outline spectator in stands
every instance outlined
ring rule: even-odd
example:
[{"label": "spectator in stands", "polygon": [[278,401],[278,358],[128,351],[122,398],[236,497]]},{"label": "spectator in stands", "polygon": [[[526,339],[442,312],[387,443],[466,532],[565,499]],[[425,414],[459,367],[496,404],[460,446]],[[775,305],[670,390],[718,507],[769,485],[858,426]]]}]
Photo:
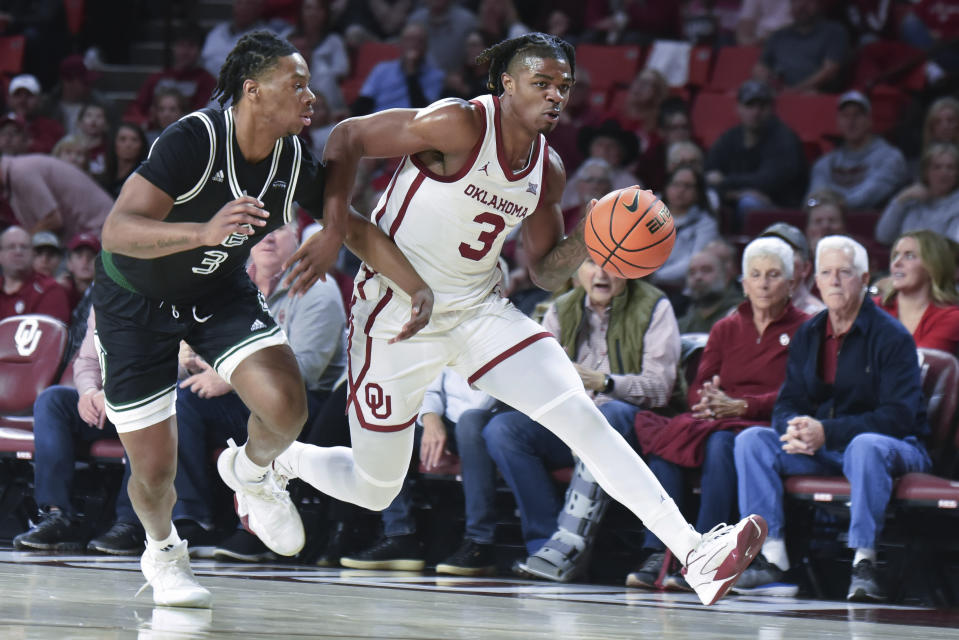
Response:
[{"label": "spectator in stands", "polygon": [[488,79],[489,61],[478,62],[477,58],[488,45],[482,33],[478,30],[472,32],[467,36],[463,63],[459,68],[447,73],[442,92],[442,97],[455,97],[467,100],[490,92],[487,85]]},{"label": "spectator in stands", "polygon": [[722,237],[718,237],[706,245],[703,250],[716,256],[721,262],[730,280],[731,281],[738,282],[740,278],[739,267],[737,263],[738,253],[735,247],[727,240]]},{"label": "spectator in stands", "polygon": [[622,106],[618,110],[607,112],[606,118],[611,118],[618,122],[624,129],[633,133],[639,142],[639,152],[644,153],[655,141],[656,129],[659,119],[661,106],[668,95],[668,86],[664,77],[659,71],[651,68],[645,68],[637,74],[627,90]]},{"label": "spectator in stands", "polygon": [[153,102],[150,107],[147,127],[145,131],[148,147],[152,145],[166,127],[178,120],[186,114],[186,100],[176,87],[160,87],[154,93]]},{"label": "spectator in stands", "polygon": [[[677,383],[680,343],[679,333],[672,307],[663,293],[643,280],[626,280],[608,274],[588,258],[576,273],[577,287],[554,300],[543,320],[544,328],[554,334],[574,362],[587,391],[610,424],[630,442],[634,443],[633,421],[640,408],[681,410],[685,394],[683,382]],[[571,450],[544,427],[517,411],[505,411],[494,416],[482,433],[490,452],[519,506],[523,536],[530,556],[520,567],[532,575],[558,581],[571,581],[588,568],[589,546],[609,499],[583,464],[575,462]],[[549,471],[577,464],[566,498],[566,507],[556,523],[561,507]]]},{"label": "spectator in stands", "polygon": [[229,53],[245,34],[261,29],[267,29],[282,37],[287,35],[292,29],[290,25],[278,19],[267,22],[263,20],[264,0],[233,0],[232,16],[231,20],[219,22],[207,34],[200,56],[202,66],[215,78],[219,76],[219,72]]},{"label": "spectator in stands", "polygon": [[98,77],[96,73],[88,70],[82,56],[78,55],[71,55],[61,61],[59,70],[60,82],[51,93],[49,102],[52,110],[68,134],[79,134],[80,112],[84,105],[94,103],[106,107],[109,103],[108,99],[100,92],[93,89],[93,83]]},{"label": "spectator in stands", "polygon": [[81,232],[92,232],[99,236],[102,225],[113,203],[112,198],[89,176],[71,164],[50,156],[39,154],[30,154],[22,156],[0,156],[0,196],[7,201],[19,224],[32,233],[43,230],[53,231],[62,242]]},{"label": "spectator in stands", "polygon": [[669,208],[674,221],[676,237],[674,246],[665,263],[648,277],[653,283],[675,294],[684,285],[690,259],[708,243],[719,235],[717,223],[712,214],[706,192],[705,179],[701,173],[690,167],[682,166],[667,176],[663,200]]},{"label": "spectator in stands", "polygon": [[720,256],[704,248],[691,257],[687,274],[684,295],[689,298],[689,303],[684,314],[677,320],[681,334],[692,333],[708,333],[716,322],[728,315],[730,311],[742,302],[743,292],[737,283],[732,282]]},{"label": "spectator in stands", "polygon": [[924,149],[920,162],[920,181],[902,190],[891,200],[877,223],[875,239],[884,244],[891,244],[894,239],[904,232],[919,229],[930,229],[959,242],[959,147],[950,143],[933,143]]},{"label": "spectator in stands", "polygon": [[579,25],[575,25],[573,20],[567,11],[557,8],[549,12],[542,29],[544,32],[566,41],[575,46],[579,43],[580,39],[578,31],[574,31]]},{"label": "spectator in stands", "polygon": [[793,23],[774,32],[766,40],[760,59],[754,71],[755,79],[774,86],[781,86],[797,91],[835,91],[839,86],[841,69],[849,52],[848,36],[841,24],[822,18],[820,0],[790,0]]},{"label": "spectator in stands", "polygon": [[0,118],[0,154],[13,155],[21,155],[28,152],[30,145],[31,139],[24,123],[15,116],[7,115]]},{"label": "spectator in stands", "polygon": [[943,142],[959,145],[959,100],[951,96],[945,96],[934,101],[929,108],[923,126],[922,134],[923,149],[934,143]]},{"label": "spectator in stands", "polygon": [[66,271],[57,277],[57,282],[66,290],[71,311],[75,307],[93,282],[95,271],[95,260],[101,248],[99,240],[95,234],[87,232],[75,235],[67,244]]},{"label": "spectator in stands", "polygon": [[780,222],[769,226],[761,233],[759,237],[776,237],[786,242],[794,250],[794,257],[792,303],[796,308],[810,315],[816,314],[826,307],[821,300],[811,293],[811,285],[809,279],[813,271],[813,264],[809,247],[805,235],[795,226]]},{"label": "spectator in stands", "polygon": [[345,43],[340,35],[332,30],[332,17],[330,11],[331,0],[303,0],[300,9],[299,21],[295,29],[288,37],[289,41],[299,49],[305,60],[309,61],[310,79],[310,86],[314,93],[322,94],[335,110],[343,110],[346,106],[339,84],[350,72],[350,62]]},{"label": "spectator in stands", "polygon": [[[703,150],[692,140],[672,142],[667,148],[665,156],[665,172],[664,176],[672,173],[682,165],[693,167],[700,172],[704,172],[705,162]],[[707,184],[707,195],[711,210],[715,212],[719,212],[721,205],[721,199],[719,193],[714,187]]]},{"label": "spectator in stands", "polygon": [[353,0],[349,2],[334,2],[331,7],[336,31],[343,33],[350,48],[358,41],[390,41],[398,36],[406,22],[409,13],[414,4],[413,0]]},{"label": "spectator in stands", "polygon": [[612,184],[613,170],[609,163],[601,158],[589,158],[572,174],[567,186],[575,190],[576,196],[575,202],[569,207],[563,209],[564,224],[565,232],[569,235],[586,213],[592,199],[600,199],[612,190]]},{"label": "spectator in stands", "polygon": [[772,33],[788,26],[793,23],[790,4],[781,0],[743,0],[738,17],[736,27],[736,44],[743,46],[753,46],[762,44]]},{"label": "spectator in stands", "polygon": [[370,72],[359,91],[359,97],[353,107],[354,113],[359,114],[375,112],[391,108],[417,108],[424,107],[436,100],[441,93],[444,80],[444,72],[432,64],[426,56],[427,36],[426,28],[422,24],[410,22],[403,30],[400,43],[402,51],[399,58],[378,63]]},{"label": "spectator in stands", "polygon": [[681,39],[681,13],[679,4],[670,2],[626,2],[622,3],[605,0],[599,2],[589,2],[595,7],[587,7],[587,16],[595,12],[600,12],[604,17],[596,21],[586,19],[592,32],[598,32],[594,37],[599,36],[605,44],[649,44],[656,39],[675,40]]},{"label": "spectator in stands", "polygon": [[322,158],[326,142],[331,132],[338,122],[334,116],[325,97],[321,94],[317,94],[313,106],[313,114],[309,131],[310,139],[315,157]]},{"label": "spectator in stands", "polygon": [[959,344],[959,293],[957,293],[955,276],[956,262],[950,243],[942,236],[929,230],[917,230],[904,233],[894,244],[890,258],[890,286],[884,294],[873,299],[875,303],[900,321],[912,335],[917,347],[939,349],[956,355]]},{"label": "spectator in stands", "polygon": [[[463,485],[467,503],[467,540],[479,539],[467,546],[461,558],[451,558],[451,563],[439,563],[437,572],[464,575],[491,575],[495,573],[495,550],[493,546],[496,520],[495,503],[495,467],[480,436],[496,401],[484,392],[473,389],[462,377],[449,369],[445,369],[427,389],[417,422],[413,458],[428,472],[437,467],[444,453],[454,453],[462,449],[456,435],[463,431],[473,436],[468,444],[479,445],[479,450],[463,451]],[[412,493],[412,481],[408,475],[399,494],[382,513],[383,536],[368,549],[340,558],[343,566],[356,569],[421,571],[425,566],[423,542],[417,532]],[[460,427],[459,422],[465,418],[466,422]]]},{"label": "spectator in stands", "polygon": [[59,240],[56,235],[48,231],[42,231],[33,234],[32,243],[34,255],[32,263],[33,270],[40,275],[56,278],[63,259],[63,251]]},{"label": "spectator in stands", "polygon": [[135,123],[125,122],[119,125],[113,136],[112,144],[108,147],[102,185],[114,198],[118,197],[121,189],[125,181],[148,155],[149,148],[145,134],[141,127]]},{"label": "spectator in stands", "polygon": [[[680,99],[666,99],[660,106],[655,134],[650,137],[650,143],[640,156],[637,166],[637,175],[644,187],[655,192],[659,192],[664,188],[666,176],[673,169],[667,169],[667,152],[671,145],[680,142],[691,142],[693,134],[691,121],[687,104]],[[702,171],[702,156],[700,151],[698,171]]]},{"label": "spectator in stands", "polygon": [[[611,182],[613,190],[637,184],[637,178],[630,168],[638,155],[638,140],[633,133],[624,129],[615,120],[609,119],[596,126],[583,126],[578,132],[578,144],[584,159],[597,158],[605,160],[611,166]],[[567,184],[561,203],[564,209],[581,204],[579,194]]]},{"label": "spectator in stands", "polygon": [[811,192],[803,206],[806,213],[806,223],[805,234],[810,253],[814,255],[820,238],[830,235],[845,234],[847,214],[844,199],[840,193],[828,188],[823,188]]},{"label": "spectator in stands", "polygon": [[956,52],[954,44],[959,35],[959,17],[953,4],[947,0],[918,0],[903,18],[900,27],[902,39],[913,46],[928,52],[932,58],[926,69],[927,79],[932,83],[939,82],[946,74],[955,74],[959,69],[959,56]]},{"label": "spectator in stands", "polygon": [[89,173],[98,181],[105,182],[107,155],[110,144],[109,133],[110,125],[105,108],[98,103],[87,103],[82,106],[79,114],[78,133],[85,141]]},{"label": "spectator in stands", "polygon": [[[288,338],[302,375],[307,385],[308,425],[313,423],[343,372],[346,364],[345,335],[346,317],[341,295],[332,277],[319,281],[302,296],[290,296],[283,279],[287,272],[281,267],[299,246],[297,228],[291,223],[274,230],[251,250],[250,278],[262,294],[271,313]],[[188,351],[181,351],[181,360],[190,376],[180,383],[176,403],[178,431],[178,470],[174,485],[179,498],[174,510],[174,520],[190,520],[203,530],[212,526],[214,507],[210,501],[212,490],[209,483],[211,460],[209,453],[211,442],[221,446],[226,438],[246,439],[246,427],[250,412],[230,385],[220,377],[210,365]],[[215,557],[227,559],[257,560],[273,556],[252,533],[240,529],[213,552]]]},{"label": "spectator in stands", "polygon": [[480,0],[476,14],[478,31],[483,35],[485,41],[493,43],[521,36],[530,32],[530,28],[521,21],[513,0]]},{"label": "spectator in stands", "polygon": [[598,125],[603,119],[602,111],[591,103],[591,78],[586,68],[576,68],[576,81],[570,91],[566,106],[560,114],[558,124],[549,135],[548,142],[557,152],[563,160],[568,174],[571,175],[582,163],[585,157],[579,146],[579,133],[585,127]]},{"label": "spectator in stands", "polygon": [[826,187],[833,189],[843,196],[848,207],[854,210],[872,210],[882,207],[907,178],[905,159],[900,151],[874,133],[869,99],[859,91],[850,91],[841,95],[838,101],[837,127],[842,139],[841,144],[835,149],[819,158],[812,167],[809,188],[810,192]]},{"label": "spectator in stands", "polygon": [[706,163],[706,181],[719,191],[724,201],[736,207],[738,228],[748,210],[771,205],[790,206],[797,204],[805,186],[805,160],[802,146],[797,136],[774,113],[772,92],[768,85],[754,80],[748,80],[739,88],[737,110],[741,124],[724,132],[709,150]]},{"label": "spectator in stands", "polygon": [[876,549],[894,478],[906,472],[928,470],[932,464],[920,440],[929,431],[923,406],[915,342],[903,326],[865,297],[869,281],[867,252],[860,244],[845,236],[827,236],[817,245],[816,280],[828,309],[799,328],[791,343],[785,380],[773,410],[772,427],[751,427],[737,436],[734,449],[740,511],[761,514],[770,528],[761,553],[734,585],[733,592],[795,595],[797,588],[782,585],[789,563],[784,536],[783,475],[845,475],[851,486],[850,519],[847,546],[856,551],[847,599],[873,601],[886,599],[876,576]]},{"label": "spectator in stands", "polygon": [[172,65],[165,69],[151,74],[140,88],[136,98],[127,111],[126,118],[145,127],[149,122],[156,92],[161,89],[171,88],[176,90],[184,99],[188,109],[192,111],[204,108],[210,101],[217,79],[199,64],[200,53],[205,37],[204,30],[195,23],[190,22],[175,27],[172,45]]},{"label": "spectator in stands", "polygon": [[89,175],[85,140],[77,134],[68,134],[58,141],[51,152],[52,156],[69,163],[73,165],[85,173]]},{"label": "spectator in stands", "polygon": [[78,552],[84,549],[122,555],[140,554],[144,541],[144,533],[126,493],[130,467],[124,464],[123,479],[116,497],[115,521],[107,531],[87,544],[86,527],[80,521],[71,499],[74,471],[79,452],[96,440],[118,438],[115,428],[106,417],[104,395],[99,361],[94,341],[95,323],[93,309],[88,312],[86,331],[80,350],[73,364],[73,386],[54,385],[41,392],[34,403],[34,498],[40,509],[40,520],[27,531],[13,538],[14,549]]},{"label": "spectator in stands", "polygon": [[[681,506],[686,492],[683,469],[701,469],[701,497],[696,529],[705,532],[734,516],[736,501],[736,471],[733,459],[733,444],[736,433],[760,422],[768,425],[779,389],[785,377],[790,339],[808,316],[791,304],[793,249],[779,238],[758,238],[746,246],[743,256],[743,288],[746,298],[734,313],[716,323],[710,332],[688,400],[691,410],[670,419],[644,410],[636,418],[637,439],[650,468],[676,503]],[[660,582],[665,560],[665,546],[651,532],[647,532],[643,547],[651,552],[639,569],[627,577],[626,585],[650,588],[663,586],[690,590],[679,574],[668,575]]]},{"label": "spectator in stands", "polygon": [[28,151],[34,153],[49,153],[58,140],[64,136],[64,127],[56,120],[40,114],[40,102],[42,91],[40,83],[33,75],[22,74],[10,79],[7,102],[12,116],[16,118],[25,126],[29,141]]},{"label": "spectator in stands", "polygon": [[69,321],[70,311],[66,292],[53,278],[33,271],[33,250],[31,237],[22,227],[10,226],[0,236],[0,315],[0,319],[23,314],[37,313],[51,316],[65,323]]},{"label": "spectator in stands", "polygon": [[407,26],[415,24],[423,25],[429,60],[432,65],[447,73],[455,70],[463,59],[465,42],[468,35],[478,27],[476,16],[472,11],[450,0],[426,0],[419,9],[412,10],[407,20]]}]

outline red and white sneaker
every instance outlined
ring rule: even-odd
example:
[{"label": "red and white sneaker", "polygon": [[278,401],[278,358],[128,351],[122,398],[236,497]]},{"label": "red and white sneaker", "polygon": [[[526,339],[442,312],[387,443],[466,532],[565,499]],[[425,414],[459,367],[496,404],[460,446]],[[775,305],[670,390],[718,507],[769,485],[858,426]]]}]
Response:
[{"label": "red and white sneaker", "polygon": [[235,473],[234,462],[240,450],[231,438],[228,442],[229,447],[221,453],[217,461],[218,472],[222,479],[235,493],[234,499],[237,513],[245,529],[256,536],[275,553],[285,556],[293,556],[301,550],[305,543],[305,532],[301,519],[286,490],[288,477],[271,468],[260,482],[243,482]]},{"label": "red and white sneaker", "polygon": [[761,516],[753,514],[748,516],[735,525],[720,524],[704,535],[700,544],[688,553],[682,573],[690,587],[695,591],[704,605],[712,605],[728,592],[742,573],[759,554],[767,534],[767,523]]}]

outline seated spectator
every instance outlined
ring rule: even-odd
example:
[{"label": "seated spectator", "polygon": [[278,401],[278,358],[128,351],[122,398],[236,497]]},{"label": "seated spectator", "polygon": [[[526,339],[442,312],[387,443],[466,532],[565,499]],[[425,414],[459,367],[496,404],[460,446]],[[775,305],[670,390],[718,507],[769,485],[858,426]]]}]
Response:
[{"label": "seated spectator", "polygon": [[489,93],[488,84],[489,61],[478,62],[479,55],[489,46],[481,31],[474,31],[467,35],[464,58],[462,65],[446,74],[442,95],[444,97],[453,97],[470,100],[477,96]]},{"label": "seated spectator", "polygon": [[345,44],[341,36],[332,30],[332,17],[330,13],[330,0],[303,0],[301,5],[298,24],[288,38],[291,43],[297,47],[309,65],[310,77],[310,87],[318,94],[322,94],[334,110],[341,111],[347,108],[338,83],[350,73],[350,62]]},{"label": "seated spectator", "polygon": [[477,30],[482,34],[485,41],[494,43],[524,35],[530,32],[530,28],[521,21],[517,9],[513,0],[480,0],[476,9]]},{"label": "seated spectator", "polygon": [[[607,120],[596,126],[584,126],[579,130],[578,137],[579,148],[585,161],[592,158],[599,158],[606,161],[611,168],[611,181],[612,189],[619,189],[637,184],[637,178],[629,168],[638,155],[638,142],[634,133],[624,130],[615,120]],[[561,203],[563,209],[583,204],[577,191],[567,183]]]},{"label": "seated spectator", "polygon": [[[651,143],[640,156],[637,168],[637,174],[644,187],[655,192],[660,192],[664,188],[666,176],[673,169],[667,169],[667,152],[673,144],[681,142],[692,142],[692,126],[686,103],[680,100],[665,100],[660,108],[655,135],[651,139]],[[702,172],[702,158],[700,150],[699,169]]]},{"label": "seated spectator", "polygon": [[712,215],[706,191],[705,179],[701,173],[690,167],[681,167],[667,176],[663,202],[668,206],[674,221],[676,237],[672,251],[664,264],[648,277],[656,285],[670,290],[675,293],[683,286],[691,257],[719,235],[717,222]]},{"label": "seated spectator", "polygon": [[955,270],[955,258],[948,240],[936,233],[926,230],[918,230],[904,233],[894,244],[890,258],[890,281],[888,290],[882,295],[874,298],[874,302],[900,321],[912,335],[917,347],[932,348],[956,354],[959,346],[959,294],[956,289]]},{"label": "seated spectator", "polygon": [[64,136],[64,128],[57,120],[41,115],[40,110],[40,100],[42,93],[42,87],[35,76],[27,74],[21,74],[11,79],[8,89],[7,105],[11,113],[25,128],[29,140],[27,151],[33,153],[50,153],[57,141]]},{"label": "seated spectator", "polygon": [[476,16],[472,11],[451,0],[428,0],[420,4],[420,8],[412,10],[407,19],[407,26],[415,24],[423,26],[428,59],[432,66],[439,68],[445,73],[455,70],[463,59],[465,42],[468,35],[478,27]]},{"label": "seated spectator", "polygon": [[326,142],[331,132],[338,122],[332,112],[326,99],[323,94],[316,94],[316,98],[313,104],[313,114],[309,131],[310,139],[314,155],[319,158],[322,158]]},{"label": "seated spectator", "polygon": [[0,236],[0,320],[11,316],[34,313],[49,315],[65,323],[69,322],[70,310],[66,292],[52,277],[39,274],[32,269],[33,251],[31,236],[21,227],[11,225]]},{"label": "seated spectator", "polygon": [[154,97],[149,112],[145,133],[148,147],[152,145],[163,131],[167,127],[186,115],[186,102],[182,94],[175,87],[157,88],[154,93]]},{"label": "seated spectator", "polygon": [[[684,383],[677,383],[680,339],[673,309],[662,292],[642,280],[626,280],[607,274],[588,258],[576,273],[577,287],[554,300],[543,320],[543,326],[557,338],[575,364],[586,389],[611,426],[635,446],[633,421],[640,408],[679,410],[684,402]],[[519,567],[527,573],[550,580],[571,581],[588,569],[589,548],[609,500],[589,471],[555,435],[520,412],[508,411],[495,415],[483,431],[488,450],[513,493],[519,507],[523,536],[530,557]],[[576,464],[576,468],[566,498],[566,508],[562,506],[548,471]]]},{"label": "seated spectator", "polygon": [[741,124],[724,132],[709,150],[706,163],[706,181],[719,191],[724,202],[736,207],[738,228],[747,210],[771,205],[790,206],[797,204],[804,189],[806,164],[802,146],[796,134],[775,116],[773,105],[773,94],[767,85],[750,79],[739,88],[737,111]]},{"label": "seated spectator", "polygon": [[845,234],[847,216],[844,198],[837,192],[828,188],[823,188],[811,192],[803,206],[806,213],[806,224],[805,233],[810,253],[814,255],[820,238],[830,235]]},{"label": "seated spectator", "polygon": [[[701,497],[695,529],[703,533],[736,515],[736,472],[733,460],[733,443],[736,434],[746,427],[762,422],[768,424],[776,398],[785,375],[789,341],[808,316],[790,303],[793,274],[793,249],[779,238],[758,238],[746,246],[743,256],[743,288],[746,298],[734,313],[720,320],[710,331],[695,380],[687,393],[691,411],[669,418],[646,411],[639,412],[636,419],[637,438],[650,468],[673,500],[682,508],[685,493],[683,469],[701,469]],[[626,585],[650,588],[659,588],[665,561],[665,545],[647,530],[643,547],[650,552],[640,568],[627,577]],[[663,586],[690,590],[681,575],[670,573],[662,582]]]},{"label": "seated spectator", "polygon": [[959,147],[949,143],[934,143],[924,150],[920,163],[920,181],[902,190],[891,200],[878,221],[876,229],[876,240],[889,246],[896,237],[907,231],[926,229],[942,234],[955,241],[959,241]]},{"label": "seated spectator", "polygon": [[293,27],[278,18],[267,23],[264,19],[264,0],[233,0],[231,20],[218,22],[207,34],[200,55],[200,63],[213,77],[217,77],[229,53],[244,35],[260,29],[267,29],[282,37],[287,35]]},{"label": "seated spectator", "polygon": [[336,30],[344,35],[351,50],[355,43],[363,41],[392,41],[398,36],[406,22],[409,13],[415,3],[411,0],[353,0],[349,2],[333,2],[331,7]]},{"label": "seated spectator", "polygon": [[569,207],[563,209],[564,225],[565,233],[571,233],[586,213],[592,199],[600,199],[612,190],[613,169],[606,160],[597,157],[587,159],[571,176],[567,184],[567,189],[573,189],[576,195],[575,203]]},{"label": "seated spectator", "polygon": [[951,96],[945,96],[934,101],[929,108],[923,126],[923,149],[934,143],[943,142],[959,145],[959,100]]},{"label": "seated spectator", "polygon": [[774,223],[761,232],[760,237],[776,237],[784,241],[793,249],[794,257],[792,303],[796,308],[810,315],[816,314],[825,308],[824,303],[811,292],[810,276],[813,272],[813,264],[808,244],[804,234],[797,228],[786,223]]},{"label": "seated spectator", "polygon": [[76,134],[68,134],[59,140],[54,147],[51,154],[54,157],[69,163],[73,165],[85,173],[89,175],[89,164],[86,151],[86,141],[80,136]]},{"label": "seated spectator", "polygon": [[[664,176],[672,173],[682,165],[693,167],[699,172],[704,173],[705,161],[703,151],[693,140],[672,142],[666,150],[665,172]],[[707,183],[707,195],[711,210],[715,213],[719,211],[722,203],[718,191]]]},{"label": "seated spectator", "polygon": [[[426,391],[417,422],[413,460],[418,459],[427,472],[438,465],[443,454],[461,452],[462,469],[467,521],[464,547],[448,560],[437,565],[437,572],[459,575],[492,575],[496,572],[495,549],[493,545],[496,521],[495,498],[496,469],[481,437],[482,430],[491,417],[495,400],[484,392],[472,389],[463,377],[446,368]],[[413,512],[412,483],[408,475],[399,494],[382,513],[383,535],[373,546],[358,553],[342,557],[340,561],[343,566],[360,569],[421,571],[425,566],[423,541],[417,533],[415,516]],[[461,442],[457,437],[468,434],[468,439]]]},{"label": "seated spectator", "polygon": [[51,93],[49,103],[51,111],[63,126],[67,134],[79,134],[80,111],[85,104],[93,103],[105,106],[110,104],[108,98],[102,93],[93,88],[93,84],[99,75],[87,69],[82,55],[71,55],[61,60],[59,70],[60,82]]},{"label": "seated spectator", "polygon": [[36,273],[53,278],[57,276],[63,257],[63,251],[59,239],[52,232],[42,231],[33,234],[32,241],[34,256],[32,264],[33,269]]},{"label": "seated spectator", "polygon": [[139,125],[129,122],[124,122],[119,125],[112,138],[112,143],[107,150],[105,169],[101,183],[114,199],[118,196],[125,181],[148,155],[149,148],[145,134]]},{"label": "seated spectator", "polygon": [[560,154],[569,176],[583,163],[585,156],[579,145],[579,135],[582,128],[595,126],[603,120],[603,113],[591,103],[591,78],[589,72],[584,68],[576,68],[576,82],[570,90],[565,108],[560,113],[558,123],[548,137],[548,143]]},{"label": "seated spectator", "polygon": [[93,309],[88,312],[86,334],[74,364],[74,386],[54,385],[41,392],[34,403],[34,498],[41,511],[37,524],[13,539],[14,549],[62,552],[77,552],[87,548],[92,551],[121,555],[137,555],[143,551],[144,532],[129,500],[126,489],[129,478],[129,465],[124,465],[123,479],[116,497],[115,521],[108,530],[87,543],[87,527],[81,522],[71,499],[74,471],[78,452],[96,440],[118,438],[115,426],[106,418],[105,403],[99,359],[94,342],[95,323]]},{"label": "seated spectator", "polygon": [[651,68],[645,68],[636,75],[626,92],[622,107],[615,111],[608,112],[605,117],[613,119],[621,125],[624,130],[632,132],[638,140],[640,153],[645,153],[655,141],[656,127],[659,121],[660,108],[668,95],[668,86],[664,77],[659,71]]},{"label": "seated spectator", "polygon": [[96,179],[101,182],[105,179],[107,155],[110,144],[109,134],[110,126],[105,107],[95,103],[87,103],[82,106],[78,116],[78,134],[84,139],[86,148],[88,167],[88,172]]},{"label": "seated spectator", "polygon": [[103,223],[113,203],[113,199],[89,176],[73,165],[48,155],[38,154],[30,154],[22,156],[0,156],[0,192],[7,201],[18,223],[32,233],[43,230],[53,231],[63,243],[78,233],[91,232],[99,236]]},{"label": "seated spectator", "polygon": [[828,187],[840,193],[844,197],[847,207],[854,210],[872,210],[882,207],[901,185],[906,182],[907,174],[905,160],[901,152],[873,132],[870,100],[859,91],[849,91],[839,97],[837,122],[842,141],[837,148],[819,158],[814,164],[811,171],[809,192]]},{"label": "seated spectator", "polygon": [[719,255],[704,248],[690,258],[686,281],[686,287],[683,293],[689,298],[689,303],[684,314],[678,320],[680,333],[708,333],[716,322],[725,317],[738,305],[742,302],[743,294],[741,287],[732,281]]},{"label": "seated spectator", "polygon": [[16,117],[11,115],[0,117],[0,155],[21,155],[28,152],[31,140],[24,123]]},{"label": "seated spectator", "polygon": [[919,369],[915,344],[903,325],[879,309],[866,295],[869,280],[867,252],[860,244],[845,236],[827,236],[817,245],[816,280],[828,309],[802,324],[791,342],[784,383],[773,410],[772,427],[754,426],[737,435],[734,447],[740,512],[755,512],[765,517],[770,531],[760,554],[734,585],[733,592],[745,594],[795,595],[797,587],[782,583],[790,565],[786,547],[783,508],[783,475],[845,475],[851,486],[850,515],[847,544],[855,553],[847,600],[874,601],[886,599],[876,574],[876,550],[894,478],[906,472],[928,470],[932,463],[920,440],[929,431],[922,400]]},{"label": "seated spectator", "polygon": [[741,5],[736,26],[736,44],[743,46],[753,46],[761,44],[774,32],[788,26],[793,23],[790,4],[781,0],[744,0]]},{"label": "seated spectator", "polygon": [[98,237],[91,233],[82,233],[72,237],[67,244],[66,271],[57,278],[57,282],[67,291],[68,299],[71,310],[76,306],[94,280],[95,270],[95,261],[101,247]]},{"label": "seated spectator", "polygon": [[[629,2],[621,3],[605,0],[601,2],[588,2],[592,6],[587,8],[587,24],[594,33],[593,38],[602,38],[596,42],[608,44],[649,44],[656,39],[679,40],[681,35],[681,13],[679,4],[666,2]],[[602,17],[598,20],[590,19],[595,12],[601,12]]]},{"label": "seated spectator", "polygon": [[772,33],[765,42],[762,53],[754,71],[754,77],[758,80],[776,87],[781,86],[797,91],[836,91],[840,84],[840,73],[849,51],[848,35],[840,24],[823,18],[819,0],[790,0],[793,23]]},{"label": "seated spectator", "polygon": [[959,35],[959,22],[954,6],[947,0],[920,0],[910,3],[913,8],[903,17],[900,27],[901,38],[911,45],[928,52],[932,58],[926,68],[926,76],[930,83],[937,83],[947,75],[959,73],[959,56],[956,52],[954,44]]},{"label": "seated spectator", "polygon": [[216,78],[199,64],[200,53],[205,37],[204,30],[195,23],[188,23],[175,27],[172,45],[172,65],[149,76],[140,88],[135,99],[126,112],[126,119],[145,127],[150,118],[156,92],[161,89],[175,89],[183,98],[190,111],[200,110],[210,102],[213,90],[216,85]]},{"label": "seated spectator", "polygon": [[421,23],[409,23],[403,30],[400,42],[402,51],[399,58],[378,63],[370,72],[359,91],[359,96],[353,107],[354,114],[360,115],[392,108],[423,108],[440,97],[444,80],[444,72],[429,61],[426,57],[427,35],[426,29]]}]

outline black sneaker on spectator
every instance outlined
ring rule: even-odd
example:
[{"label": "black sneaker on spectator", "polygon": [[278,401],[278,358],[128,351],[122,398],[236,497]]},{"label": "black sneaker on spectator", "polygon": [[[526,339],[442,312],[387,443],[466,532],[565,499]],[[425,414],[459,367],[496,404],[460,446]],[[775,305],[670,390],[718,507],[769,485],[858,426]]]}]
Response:
[{"label": "black sneaker on spectator", "polygon": [[316,565],[322,567],[339,567],[341,558],[354,550],[355,546],[355,533],[354,528],[349,522],[337,521],[330,529],[328,540],[325,548],[320,554],[316,561]]},{"label": "black sneaker on spectator", "polygon": [[798,585],[786,581],[786,575],[784,571],[770,562],[760,553],[746,570],[742,573],[731,589],[733,593],[744,595],[751,595],[793,597],[798,593]]},{"label": "black sneaker on spectator", "polygon": [[674,572],[669,574],[662,580],[663,588],[673,591],[683,591],[690,592],[694,591],[680,572]]},{"label": "black sneaker on spectator", "polygon": [[140,524],[116,521],[109,530],[94,538],[87,544],[87,551],[116,555],[139,555],[143,553],[145,546],[145,532]]},{"label": "black sneaker on spectator", "polygon": [[466,538],[460,548],[445,560],[436,566],[436,573],[464,576],[491,576],[496,574],[495,546],[491,544],[481,544]]},{"label": "black sneaker on spectator", "polygon": [[409,534],[400,536],[384,537],[370,548],[353,555],[341,557],[340,562],[342,566],[356,569],[375,570],[420,571],[425,567],[424,552],[416,534]]},{"label": "black sneaker on spectator", "polygon": [[276,559],[276,555],[254,535],[243,529],[237,529],[233,534],[214,549],[211,556],[217,560],[228,561],[259,562],[270,561]]},{"label": "black sneaker on spectator", "polygon": [[646,588],[649,589],[659,589],[661,585],[657,584],[663,571],[663,567],[666,553],[663,551],[653,551],[637,570],[628,574],[626,581],[626,586]]},{"label": "black sneaker on spectator", "polygon": [[872,561],[865,559],[855,564],[852,571],[850,587],[847,596],[847,601],[862,602],[882,602],[888,598],[879,583],[877,569]]},{"label": "black sneaker on spectator", "polygon": [[14,537],[13,542],[14,548],[20,550],[39,550],[59,552],[78,552],[83,550],[84,544],[75,521],[59,510],[40,511],[39,520],[31,529]]},{"label": "black sneaker on spectator", "polygon": [[216,549],[215,538],[215,532],[206,528],[200,523],[191,519],[182,518],[174,521],[177,532],[180,538],[188,541],[188,550],[191,558],[202,559],[208,559],[213,558],[213,553]]}]

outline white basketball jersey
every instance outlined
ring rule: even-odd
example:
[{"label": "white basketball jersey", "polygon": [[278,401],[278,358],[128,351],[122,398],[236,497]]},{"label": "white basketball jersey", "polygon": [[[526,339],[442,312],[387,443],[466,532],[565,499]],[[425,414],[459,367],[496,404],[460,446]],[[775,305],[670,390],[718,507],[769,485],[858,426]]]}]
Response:
[{"label": "white basketball jersey", "polygon": [[[485,114],[485,130],[473,150],[470,158],[455,175],[443,176],[435,174],[414,156],[405,156],[372,214],[373,221],[390,236],[434,293],[434,311],[465,309],[482,302],[502,278],[497,263],[504,242],[511,229],[536,210],[543,192],[548,150],[544,135],[539,135],[532,145],[528,165],[516,173],[509,168],[502,143],[500,103],[496,96],[484,95],[471,102]],[[367,268],[358,273],[358,283],[370,276]]]}]

